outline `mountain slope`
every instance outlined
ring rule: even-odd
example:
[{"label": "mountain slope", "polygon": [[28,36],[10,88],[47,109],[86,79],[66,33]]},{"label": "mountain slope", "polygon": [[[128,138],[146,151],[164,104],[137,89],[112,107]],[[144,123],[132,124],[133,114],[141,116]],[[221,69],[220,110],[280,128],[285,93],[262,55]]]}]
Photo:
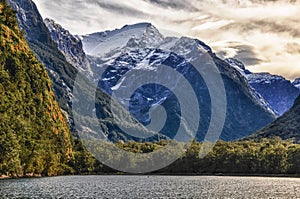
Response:
[{"label": "mountain slope", "polygon": [[51,79],[53,83],[53,88],[59,103],[60,107],[67,113],[69,121],[72,125],[72,118],[69,114],[71,113],[71,104],[72,93],[71,93],[73,82],[77,74],[77,70],[70,64],[66,61],[64,56],[57,48],[56,44],[52,40],[49,32],[47,28],[43,22],[43,20],[37,9],[37,8],[33,1],[29,0],[8,0],[9,3],[16,12],[18,20],[18,24],[21,30],[25,31],[25,37],[28,43],[31,50],[36,54],[39,59],[45,66],[47,70],[48,74]]},{"label": "mountain slope", "polygon": [[281,138],[285,140],[294,140],[295,142],[299,142],[300,140],[300,95],[295,101],[295,102],[292,108],[275,121],[269,125],[252,135],[248,138],[246,139],[253,139],[258,140],[262,138],[280,137]]},{"label": "mountain slope", "polygon": [[[171,67],[182,74],[194,87],[200,103],[201,115],[202,121],[201,121],[197,139],[202,141],[206,130],[207,131],[211,116],[210,97],[207,86],[203,80],[197,73],[188,60],[194,59],[193,54],[200,49],[205,53],[208,52],[221,72],[226,88],[228,105],[226,123],[220,139],[227,140],[233,140],[248,135],[274,120],[274,115],[271,108],[257,92],[249,86],[245,77],[239,73],[237,69],[217,57],[206,44],[200,41],[185,37],[179,38],[163,37],[156,28],[149,23],[139,23],[141,24],[127,25],[120,29],[96,33],[78,37],[82,38],[83,48],[89,58],[93,76],[91,79],[97,82],[100,77],[99,85],[106,93],[111,94],[119,89],[123,85],[119,83],[131,71],[147,72],[159,70],[155,65],[163,64]],[[173,83],[171,91],[156,85],[144,86],[136,91],[131,98],[130,112],[135,116],[137,120],[145,125],[149,124],[151,121],[149,110],[158,104],[163,106],[171,116],[160,133],[172,137],[172,133],[177,131],[179,121],[180,111],[177,100],[171,92],[178,87],[176,85],[179,80],[173,79],[169,74],[165,74],[162,78],[167,79],[171,78]],[[59,30],[55,35],[64,34],[65,30]],[[132,81],[132,85],[128,84],[128,88],[133,87],[136,81]],[[69,44],[68,40],[55,42]],[[119,103],[128,99],[118,98]],[[262,115],[259,119],[254,115]],[[105,72],[101,70],[107,68]],[[135,79],[141,79],[141,76]]]},{"label": "mountain slope", "polygon": [[51,36],[56,43],[59,49],[63,54],[68,62],[68,63],[72,64],[75,68],[88,76],[90,76],[92,71],[91,71],[89,62],[85,53],[82,49],[82,45],[83,45],[80,39],[71,35],[69,31],[63,29],[60,25],[56,24],[53,20],[48,19],[44,19],[45,24],[50,31]]},{"label": "mountain slope", "polygon": [[[62,52],[59,50],[57,44],[52,40],[51,35],[42,18],[36,6],[32,0],[8,0],[13,9],[17,11],[18,23],[21,29],[26,33],[25,37],[31,49],[38,57],[45,66],[49,76],[53,83],[53,87],[55,94],[60,106],[68,118],[72,134],[78,137],[78,133],[95,134],[96,132],[90,129],[90,122],[83,119],[78,126],[75,126],[72,107],[72,101],[74,100],[73,91],[74,82],[78,73],[78,69],[74,66],[66,61],[66,59]],[[125,141],[130,140],[140,141],[140,139],[127,134],[120,129],[112,111],[110,106],[111,98],[106,94],[100,90],[96,90],[96,96],[94,92],[89,96],[84,96],[84,100],[90,102],[89,107],[85,107],[92,112],[95,107],[100,124],[96,130],[100,130],[108,140],[115,141],[121,140]],[[124,117],[129,119],[123,122],[125,126],[129,126],[133,123],[137,123],[137,121],[120,106],[118,112],[118,117]],[[83,78],[83,85],[86,87],[81,87],[82,91],[91,89],[92,85],[87,78]],[[140,125],[136,125],[136,131],[139,132],[144,128]],[[155,140],[160,139],[159,135],[152,139]],[[84,69],[79,69],[79,71],[87,71]]]},{"label": "mountain slope", "polygon": [[0,175],[4,175],[21,176],[29,174],[55,175],[64,173],[65,165],[68,161],[72,152],[70,133],[66,120],[57,103],[51,86],[51,82],[44,68],[38,61],[27,45],[22,33],[20,32],[13,12],[7,4],[1,1],[0,6],[0,87],[1,94],[0,97]]}]

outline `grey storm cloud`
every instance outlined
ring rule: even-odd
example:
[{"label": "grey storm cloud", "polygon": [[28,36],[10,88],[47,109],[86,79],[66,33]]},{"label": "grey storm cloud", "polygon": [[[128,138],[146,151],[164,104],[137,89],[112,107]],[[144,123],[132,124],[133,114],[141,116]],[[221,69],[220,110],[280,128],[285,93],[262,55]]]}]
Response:
[{"label": "grey storm cloud", "polygon": [[288,43],[286,46],[286,51],[291,54],[300,54],[300,44],[299,44],[295,42],[291,43]]},{"label": "grey storm cloud", "polygon": [[237,54],[234,58],[241,60],[245,65],[250,66],[259,64],[263,62],[263,60],[259,59],[257,54],[252,46],[245,45],[241,45],[236,48],[238,49]]},{"label": "grey storm cloud", "polygon": [[199,11],[199,9],[198,9],[192,5],[189,1],[183,0],[143,0],[143,1],[151,3],[161,7],[168,8],[170,8],[182,10]]},{"label": "grey storm cloud", "polygon": [[52,10],[55,12],[68,12],[73,11],[74,13],[78,13],[78,16],[82,11],[82,10],[90,8],[92,6],[96,6],[100,8],[104,9],[112,13],[114,13],[129,16],[144,17],[147,15],[146,14],[138,9],[133,8],[125,5],[121,5],[120,3],[113,1],[93,0],[71,0],[73,1],[67,0],[55,0],[51,1],[45,1],[45,5],[49,8],[56,8]]},{"label": "grey storm cloud", "polygon": [[296,26],[291,25],[291,21],[288,20],[279,22],[268,19],[259,20],[255,19],[252,20],[239,22],[235,22],[223,27],[222,26],[222,30],[227,31],[236,29],[243,33],[251,31],[259,31],[263,33],[267,33],[288,34],[293,37],[295,38],[299,38],[300,36],[300,29]]},{"label": "grey storm cloud", "polygon": [[292,24],[289,24],[289,21],[283,21],[279,22],[268,20],[259,20],[253,22],[254,26],[257,26],[257,29],[259,29],[263,31],[263,32],[267,32],[284,33],[288,33],[290,36],[295,37],[300,37],[300,31],[298,26],[296,27],[290,25]]},{"label": "grey storm cloud", "polygon": [[119,14],[136,16],[138,17],[145,16],[147,15],[143,12],[136,9],[123,5],[118,4],[120,3],[115,3],[112,1],[94,0],[85,0],[84,3],[87,4],[91,5],[95,5],[112,12]]},{"label": "grey storm cloud", "polygon": [[[251,66],[259,64],[263,62],[264,61],[260,59],[258,54],[255,52],[255,48],[252,46],[243,44],[229,43],[228,46],[229,47],[236,50],[236,54],[233,58],[237,59],[241,61],[247,66]],[[226,52],[221,50],[222,51],[217,52],[217,55],[221,57],[225,58],[227,54]]]}]

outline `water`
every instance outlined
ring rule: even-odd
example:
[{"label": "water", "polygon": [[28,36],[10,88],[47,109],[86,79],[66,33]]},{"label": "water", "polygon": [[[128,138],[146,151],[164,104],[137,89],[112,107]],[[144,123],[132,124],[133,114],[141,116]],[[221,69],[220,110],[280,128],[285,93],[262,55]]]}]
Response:
[{"label": "water", "polygon": [[64,176],[62,177],[27,179],[18,179],[0,180],[0,198],[92,198],[300,198],[300,179],[292,178],[278,178],[256,177],[226,177],[198,176],[194,177],[190,176]]}]

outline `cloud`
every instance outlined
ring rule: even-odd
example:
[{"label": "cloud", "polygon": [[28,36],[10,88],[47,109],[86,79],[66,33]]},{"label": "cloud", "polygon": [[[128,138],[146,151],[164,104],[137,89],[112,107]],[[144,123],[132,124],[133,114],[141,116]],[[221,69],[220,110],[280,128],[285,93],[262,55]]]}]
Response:
[{"label": "cloud", "polygon": [[193,30],[202,31],[202,30],[213,29],[220,29],[220,28],[232,23],[234,21],[232,20],[218,20],[220,21],[215,21],[211,22],[213,21],[206,22],[191,29]]},{"label": "cloud", "polygon": [[222,58],[233,58],[237,59],[241,61],[247,66],[254,66],[264,62],[263,60],[259,58],[259,56],[256,51],[255,47],[251,45],[242,44],[238,42],[223,42],[219,43],[216,43],[212,44],[212,46],[217,55]]},{"label": "cloud", "polygon": [[137,17],[144,17],[147,15],[143,12],[138,10],[138,9],[126,6],[116,2],[111,1],[95,0],[86,0],[83,2],[87,5],[95,5],[114,13],[125,15],[131,15]]},{"label": "cloud", "polygon": [[229,25],[225,26],[222,27],[221,31],[229,31],[233,29],[237,29],[241,32],[243,33],[247,32],[248,33],[252,31],[259,31],[263,33],[271,33],[284,34],[288,34],[293,37],[298,38],[300,37],[300,31],[298,27],[297,26],[293,26],[290,20],[281,20],[279,23],[278,18],[275,22],[274,19],[269,19],[259,20],[253,19],[255,20],[249,20],[248,23],[243,22],[230,23]]},{"label": "cloud", "polygon": [[286,46],[286,52],[290,53],[291,54],[300,54],[300,44],[298,43],[293,42],[291,43],[287,43]]},{"label": "cloud", "polygon": [[52,18],[69,30],[74,34],[84,34],[123,27],[126,24],[132,24],[142,22],[150,22],[165,33],[178,36],[188,36],[197,38],[212,46],[219,56],[231,56],[240,59],[253,71],[277,73],[291,79],[300,75],[300,29],[298,28],[300,23],[300,0],[128,0],[124,1],[114,0],[34,0],[38,7],[44,17]]},{"label": "cloud", "polygon": [[188,1],[184,0],[152,0],[144,0],[142,1],[148,2],[155,5],[165,8],[170,8],[180,10],[197,11],[199,11],[199,9],[195,7],[192,6]]}]

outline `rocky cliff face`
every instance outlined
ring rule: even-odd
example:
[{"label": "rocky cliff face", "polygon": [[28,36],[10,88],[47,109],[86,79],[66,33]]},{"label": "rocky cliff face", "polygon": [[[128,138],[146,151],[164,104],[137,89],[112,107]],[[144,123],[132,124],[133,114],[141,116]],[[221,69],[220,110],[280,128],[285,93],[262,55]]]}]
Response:
[{"label": "rocky cliff face", "polygon": [[56,42],[58,48],[63,54],[68,62],[73,65],[76,69],[81,71],[83,73],[88,76],[92,76],[92,71],[91,71],[89,62],[85,53],[83,50],[83,46],[81,40],[77,37],[73,36],[70,32],[64,29],[58,24],[56,24],[53,20],[49,19],[44,19],[45,24],[49,30],[54,42]]}]

